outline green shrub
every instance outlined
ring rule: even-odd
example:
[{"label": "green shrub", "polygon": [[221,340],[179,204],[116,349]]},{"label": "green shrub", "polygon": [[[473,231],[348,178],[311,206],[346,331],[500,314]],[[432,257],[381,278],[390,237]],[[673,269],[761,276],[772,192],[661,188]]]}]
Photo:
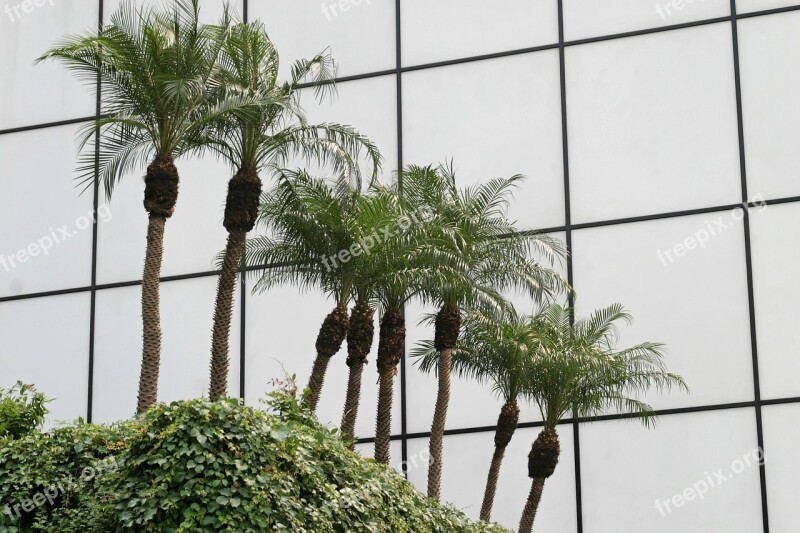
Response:
[{"label": "green shrub", "polygon": [[335,431],[321,425],[292,396],[280,392],[269,403],[274,414],[243,406],[237,400],[227,399],[214,403],[200,399],[156,405],[138,421],[112,427],[80,425],[12,441],[0,451],[0,502],[20,502],[71,474],[76,477],[87,466],[97,470],[105,464],[102,474],[70,487],[51,504],[46,502],[9,528],[0,516],[0,532],[25,530],[70,531],[188,531],[395,532],[460,532],[505,531],[500,527],[473,523],[452,507],[439,505],[414,489],[404,478],[391,469],[350,452]]},{"label": "green shrub", "polygon": [[44,394],[37,391],[33,385],[28,385],[18,381],[14,386],[8,389],[0,389],[0,439],[16,439],[40,428],[48,411],[46,405],[49,401]]}]

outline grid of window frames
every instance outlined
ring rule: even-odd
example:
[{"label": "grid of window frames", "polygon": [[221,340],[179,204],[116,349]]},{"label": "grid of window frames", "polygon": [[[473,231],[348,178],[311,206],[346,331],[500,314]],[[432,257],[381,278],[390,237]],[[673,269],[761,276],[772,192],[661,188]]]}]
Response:
[{"label": "grid of window frames", "polygon": [[[245,18],[263,20],[286,60],[308,56],[330,45],[340,63],[338,97],[333,103],[306,102],[311,120],[353,123],[383,148],[388,172],[410,163],[436,163],[452,158],[464,183],[498,175],[527,174],[511,213],[523,227],[542,230],[565,240],[572,251],[563,271],[576,288],[578,314],[618,300],[631,309],[638,322],[622,332],[622,343],[659,339],[669,346],[668,365],[689,380],[693,394],[654,394],[648,397],[661,415],[657,430],[646,430],[617,412],[591,421],[567,420],[560,426],[562,461],[548,486],[537,524],[545,532],[665,531],[791,532],[800,520],[791,489],[799,465],[793,460],[800,424],[796,321],[800,183],[800,104],[795,96],[800,85],[800,4],[784,0],[528,0],[242,0],[236,4]],[[56,398],[52,418],[109,421],[128,416],[134,408],[139,359],[139,273],[145,242],[140,180],[128,176],[108,202],[96,187],[80,194],[73,182],[75,127],[100,114],[101,106],[58,65],[31,67],[32,60],[64,33],[76,33],[106,21],[120,1],[19,3],[9,0],[0,16],[0,163],[2,235],[0,241],[0,387],[24,378]],[[212,260],[224,242],[220,208],[229,170],[213,159],[181,162],[182,185],[177,213],[167,226],[162,294],[164,349],[160,397],[169,400],[204,393],[216,272]],[[230,391],[255,404],[285,370],[303,381],[311,368],[314,332],[330,306],[322,297],[285,288],[253,295],[246,277],[237,292]],[[455,382],[446,434],[443,497],[475,517],[491,452],[499,400],[474,383]],[[428,431],[435,397],[435,380],[403,361],[393,423],[392,462],[424,490]],[[506,457],[493,518],[514,527],[529,485],[523,465],[542,418],[528,406]],[[334,359],[320,406],[320,418],[336,423],[342,403],[347,367]],[[366,378],[358,429],[363,454],[371,453],[376,383]],[[409,346],[432,333],[415,323],[424,309],[408,307]],[[765,465],[743,459],[760,447],[767,453]],[[218,15],[220,2],[204,2],[209,21]]]}]

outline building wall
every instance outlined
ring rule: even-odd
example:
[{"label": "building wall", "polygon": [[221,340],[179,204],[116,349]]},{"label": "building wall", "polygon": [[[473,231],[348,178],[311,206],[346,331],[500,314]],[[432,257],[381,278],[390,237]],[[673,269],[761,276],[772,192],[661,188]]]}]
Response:
[{"label": "building wall", "polygon": [[[709,531],[794,533],[800,523],[800,510],[794,501],[794,481],[800,472],[794,449],[800,434],[798,331],[800,204],[800,2],[785,0],[340,0],[239,0],[248,18],[262,18],[286,60],[309,56],[329,45],[340,63],[339,97],[332,105],[306,100],[310,120],[352,123],[379,143],[389,171],[403,164],[453,161],[462,182],[521,173],[528,177],[512,213],[523,227],[543,229],[567,241],[573,254],[564,269],[577,289],[579,314],[619,300],[638,320],[620,334],[622,344],[655,339],[669,345],[668,366],[688,379],[693,394],[652,394],[648,398],[663,415],[654,431],[614,414],[593,423],[561,424],[562,460],[545,493],[536,529],[561,533],[682,532]],[[74,181],[76,128],[96,114],[97,100],[57,63],[32,67],[32,61],[63,34],[93,28],[117,6],[116,1],[2,0],[0,19],[0,367],[0,387],[22,378],[54,397],[51,423],[80,416],[101,423],[130,416],[134,412],[140,353],[140,276],[144,253],[146,216],[141,206],[142,182],[137,174],[123,179],[110,202],[89,190],[81,194]],[[163,353],[160,398],[167,401],[205,393],[215,284],[213,258],[224,245],[221,210],[230,169],[212,159],[180,162],[181,192],[176,214],[167,226],[162,289]],[[287,287],[253,296],[249,279],[238,290],[233,328],[230,392],[255,405],[284,369],[304,383],[311,369],[315,332],[332,303]],[[468,381],[454,383],[445,449],[443,498],[477,517],[500,403],[489,391]],[[392,462],[424,491],[427,442],[436,384],[408,361],[403,364],[394,412]],[[493,518],[514,528],[527,493],[526,457],[541,417],[529,406],[507,454]],[[346,370],[341,354],[333,360],[319,410],[321,419],[337,424],[344,397]],[[371,454],[376,388],[374,363],[367,368],[358,427],[362,453]],[[415,324],[424,309],[409,307],[409,347],[432,332]],[[212,21],[221,3],[205,0],[205,10]],[[762,445],[767,463],[761,468],[751,455]]]}]

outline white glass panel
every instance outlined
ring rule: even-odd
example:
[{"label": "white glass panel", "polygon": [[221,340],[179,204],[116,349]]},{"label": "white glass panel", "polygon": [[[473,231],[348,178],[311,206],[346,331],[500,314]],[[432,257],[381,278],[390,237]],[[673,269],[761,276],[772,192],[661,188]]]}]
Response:
[{"label": "white glass panel", "polygon": [[752,12],[779,8],[800,5],[797,0],[737,0],[737,12],[740,13]]},{"label": "white glass panel", "polygon": [[47,427],[61,421],[71,421],[78,417],[86,417],[87,411],[90,312],[90,296],[87,292],[73,294],[0,303],[0,337],[4,342],[4,347],[0,354],[0,387],[8,388],[18,380],[34,385],[48,397],[55,400],[47,405],[50,412],[47,418]]},{"label": "white glass panel", "polygon": [[664,342],[667,350],[666,363],[670,370],[683,376],[693,391],[688,395],[677,390],[668,394],[650,393],[645,398],[657,408],[667,408],[753,400],[752,364],[742,222],[734,219],[741,217],[741,211],[693,216],[575,231],[573,235],[574,274],[578,313],[582,316],[616,302],[623,304],[636,320],[632,326],[621,326],[619,348],[645,341]]},{"label": "white glass panel", "polygon": [[395,51],[395,3],[382,0],[272,0],[268,1],[251,1],[249,5],[250,20],[261,19],[281,54],[283,75],[288,75],[291,63],[300,58],[310,58],[329,47],[332,54],[339,64],[338,76],[359,74],[391,69],[396,66]]},{"label": "white glass panel", "polygon": [[[390,448],[391,466],[399,472],[402,472],[402,443],[398,440],[393,440],[390,444]],[[355,445],[355,451],[365,458],[374,458],[374,443],[360,443]]]},{"label": "white glass panel", "polygon": [[[217,277],[208,277],[161,283],[162,354],[158,398],[160,402],[199,397],[207,397],[209,384],[210,345]],[[141,358],[141,286],[101,290],[97,294],[95,354],[94,409],[96,421],[108,421],[128,418],[135,413]],[[239,370],[240,305],[237,291],[235,295],[230,337],[229,396],[238,396]]]},{"label": "white glass panel", "polygon": [[[494,432],[445,436],[444,444],[442,486],[442,501],[449,502],[477,521],[480,512],[488,471],[494,449]],[[561,449],[559,464],[553,476],[547,481],[535,525],[535,531],[555,531],[567,533],[577,531],[573,431],[571,424],[558,427]],[[492,521],[516,530],[532,481],[527,476],[527,457],[531,447],[541,428],[524,428],[516,431],[506,451],[502,466],[492,513]],[[408,444],[409,481],[425,494],[427,488],[427,474],[429,454],[428,438],[410,440]]]},{"label": "white glass panel", "polygon": [[572,47],[567,50],[567,77],[572,221],[577,223],[689,209],[737,202],[741,195],[737,127],[730,23],[701,27]]},{"label": "white glass panel", "polygon": [[730,2],[726,0],[653,0],[652,2],[639,0],[605,0],[601,2],[594,0],[564,0],[564,14],[565,36],[568,41],[597,36],[615,34],[726,16],[730,16]]},{"label": "white glass panel", "polygon": [[[310,124],[331,122],[352,126],[376,144],[384,159],[382,175],[384,183],[390,183],[391,172],[397,169],[397,137],[396,76],[383,76],[369,79],[341,83],[337,85],[337,95],[330,99],[326,99],[320,104],[315,98],[312,90],[303,91],[302,102]],[[366,159],[361,161],[365,178],[369,176],[371,168]]]},{"label": "white glass panel", "polygon": [[401,0],[402,38],[402,56],[404,65],[414,65],[500,52],[556,43],[558,39],[557,0],[504,0],[501,5],[493,5],[477,0]]},{"label": "white glass panel", "polygon": [[751,234],[756,324],[757,328],[759,371],[762,398],[777,398],[800,396],[800,385],[796,378],[800,369],[800,360],[796,355],[796,349],[800,344],[800,332],[797,327],[799,315],[796,302],[800,299],[800,288],[796,282],[798,269],[800,265],[800,251],[796,245],[800,236],[800,205],[770,205],[762,212],[752,215]]},{"label": "white glass panel", "polygon": [[744,131],[747,160],[748,187],[750,194],[760,193],[768,199],[800,195],[800,185],[797,178],[800,172],[800,103],[796,97],[800,84],[800,71],[794,67],[800,62],[800,12],[744,19],[739,22],[739,44],[741,67]]},{"label": "white glass panel", "polygon": [[[247,296],[246,343],[246,396],[248,403],[255,405],[272,387],[270,380],[296,374],[298,387],[306,388],[316,354],[315,343],[319,328],[327,314],[333,309],[333,304],[315,291],[301,294],[294,287],[280,287],[261,294]],[[345,363],[346,357],[346,342],[340,351],[330,361],[317,411],[318,418],[323,422],[335,427],[340,425],[346,392],[349,370]],[[361,399],[356,428],[356,438],[374,437],[377,402],[377,379],[376,360],[379,330],[376,313],[375,335],[368,364],[364,369],[362,377]],[[394,385],[394,404],[392,416],[392,434],[399,434],[401,426],[400,393],[400,375],[399,372]]]},{"label": "white glass panel", "polygon": [[763,417],[764,448],[766,460],[766,481],[769,513],[770,531],[789,533],[795,531],[800,521],[800,508],[797,504],[796,485],[800,469],[800,464],[797,460],[797,444],[800,439],[800,404],[765,406],[762,413]]},{"label": "white glass panel", "polygon": [[614,421],[581,425],[580,433],[583,522],[586,533],[632,532],[665,533],[704,531],[717,531],[729,533],[752,533],[762,531],[761,507],[758,463],[760,454],[757,448],[754,411],[750,409],[663,416],[654,429],[647,429],[639,423],[630,421]]},{"label": "white glass panel", "polygon": [[[0,181],[3,191],[0,201],[0,225],[4,230],[0,235],[0,296],[4,296],[86,286],[91,283],[92,225],[92,190],[82,193],[75,180],[75,163],[74,126],[64,126],[0,136]],[[98,219],[101,225],[113,214],[104,211]]]},{"label": "white glass panel", "polygon": [[0,130],[20,126],[32,125],[94,115],[96,99],[91,90],[74,79],[72,73],[61,64],[51,61],[44,64],[33,65],[34,60],[59,42],[65,35],[80,34],[97,29],[99,1],[78,2],[63,0],[4,1],[0,15],[0,70],[3,74],[0,84]]},{"label": "white glass panel", "polygon": [[413,72],[403,76],[404,163],[409,164],[439,164],[453,159],[457,176],[463,185],[495,177],[522,174],[528,177],[516,193],[510,216],[518,220],[520,227],[551,227],[564,224],[563,160],[561,130],[559,65],[557,51],[548,51]]},{"label": "white glass panel", "polygon": [[[167,221],[164,237],[164,249],[162,276],[167,276],[215,270],[216,266],[215,258],[225,248],[227,235],[222,223],[228,181],[232,175],[230,167],[210,156],[199,159],[188,157],[175,162],[181,177],[179,197],[174,215]],[[102,203],[114,215],[112,220],[102,225],[98,232],[98,283],[108,283],[141,279],[145,253],[148,218],[142,206],[144,187],[141,177],[144,173],[143,168],[140,174],[128,174],[118,183],[110,200],[103,199]],[[270,184],[265,176],[265,184]]]}]

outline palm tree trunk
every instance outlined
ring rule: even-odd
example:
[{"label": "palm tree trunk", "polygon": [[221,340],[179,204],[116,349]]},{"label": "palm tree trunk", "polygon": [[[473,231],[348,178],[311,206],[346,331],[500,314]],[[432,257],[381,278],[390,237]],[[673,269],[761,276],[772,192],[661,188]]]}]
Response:
[{"label": "palm tree trunk", "polygon": [[532,482],[532,486],[524,508],[518,530],[518,533],[531,533],[533,525],[543,491],[545,480],[545,478],[534,478]]},{"label": "palm tree trunk", "polygon": [[437,315],[435,326],[435,348],[440,352],[438,368],[438,388],[429,444],[428,493],[429,497],[439,501],[440,497],[443,456],[443,440],[450,395],[450,373],[453,353],[458,337],[461,321],[460,310],[457,305],[444,305]]},{"label": "palm tree trunk", "polygon": [[506,449],[512,438],[517,426],[520,410],[517,402],[512,400],[505,403],[502,408],[498,419],[496,432],[494,437],[495,443],[495,447],[489,471],[480,514],[480,520],[488,523],[491,518],[491,514],[501,467]]},{"label": "palm tree trunk", "polygon": [[375,460],[380,463],[388,464],[390,459],[390,446],[393,391],[393,380],[397,372],[397,365],[401,361],[405,351],[405,319],[400,309],[390,309],[385,312],[381,321],[377,362],[379,377],[378,404],[376,422],[375,449]]},{"label": "palm tree trunk", "polygon": [[149,165],[145,176],[144,207],[149,214],[145,260],[142,282],[142,324],[143,346],[137,405],[137,413],[143,413],[157,400],[158,382],[160,367],[161,341],[159,284],[163,252],[163,239],[166,220],[173,214],[178,194],[179,176],[171,154],[157,156]]},{"label": "palm tree trunk", "polygon": [[228,238],[217,290],[212,338],[212,352],[210,368],[210,386],[209,397],[211,401],[216,401],[227,393],[229,361],[229,340],[233,299],[238,271],[246,240],[246,235],[253,227],[256,221],[262,186],[255,168],[249,167],[240,169],[229,182],[226,200],[223,224],[228,232]]},{"label": "palm tree trunk", "polygon": [[310,391],[307,401],[308,405],[312,411],[316,411],[317,406],[323,385],[327,368],[330,360],[340,349],[349,329],[349,320],[346,306],[338,306],[326,316],[320,329],[316,342],[317,355],[315,359],[308,386]]},{"label": "palm tree trunk", "polygon": [[349,368],[348,384],[344,409],[342,417],[341,429],[342,437],[351,449],[354,449],[354,435],[359,405],[363,370],[365,364],[372,345],[374,333],[374,312],[367,302],[358,302],[352,309],[350,319],[350,326],[347,336],[347,347],[348,353],[347,364]]},{"label": "palm tree trunk", "polygon": [[224,259],[218,282],[212,337],[212,353],[210,369],[210,388],[209,399],[216,402],[227,393],[229,362],[229,337],[231,322],[233,298],[236,282],[238,269],[245,244],[246,233],[238,231],[229,233]]},{"label": "palm tree trunk", "polygon": [[157,399],[158,384],[160,365],[161,341],[160,314],[160,296],[159,292],[160,274],[163,252],[163,240],[166,218],[151,214],[149,218],[142,290],[143,350],[142,362],[140,374],[137,409],[137,413],[144,413]]}]

